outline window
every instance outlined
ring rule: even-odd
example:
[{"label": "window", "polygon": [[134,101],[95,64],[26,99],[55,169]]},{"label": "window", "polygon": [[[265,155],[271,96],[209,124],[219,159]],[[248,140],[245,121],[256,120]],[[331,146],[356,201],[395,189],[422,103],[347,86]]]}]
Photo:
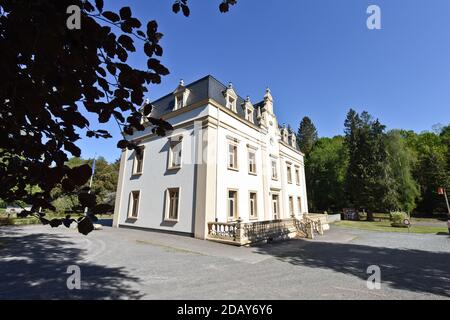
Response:
[{"label": "window", "polygon": [[302,208],[301,201],[301,197],[297,197],[298,209],[298,213],[299,215],[302,214]]},{"label": "window", "polygon": [[228,193],[228,220],[233,220],[237,218],[237,191],[233,190],[229,190]]},{"label": "window", "polygon": [[130,195],[129,209],[128,213],[128,217],[131,218],[135,219],[138,217],[139,205],[139,201],[140,191],[132,191]]},{"label": "window", "polygon": [[247,108],[246,111],[246,120],[247,120],[253,123],[254,122],[253,115],[253,110],[249,108]]},{"label": "window", "polygon": [[293,216],[294,214],[294,201],[293,196],[289,196],[289,210],[290,216]]},{"label": "window", "polygon": [[279,202],[278,200],[279,198],[278,194],[273,194],[272,197],[272,205],[273,219],[276,220],[279,218]]},{"label": "window", "polygon": [[229,108],[231,110],[236,111],[236,101],[233,97],[229,96],[227,98],[227,108]]},{"label": "window", "polygon": [[228,168],[230,169],[237,170],[238,168],[237,148],[237,145],[233,143],[229,143],[228,148]]},{"label": "window", "polygon": [[169,169],[176,169],[181,168],[182,160],[182,142],[183,141],[180,140],[176,141],[172,141],[170,142],[169,161]]},{"label": "window", "polygon": [[184,81],[182,80],[181,79],[179,84],[173,93],[175,99],[173,109],[173,111],[181,109],[187,106],[187,101],[190,94],[190,90],[184,85]]},{"label": "window", "polygon": [[274,180],[278,180],[277,162],[275,159],[272,159],[272,179]]},{"label": "window", "polygon": [[257,193],[255,192],[250,192],[249,197],[249,213],[250,219],[256,219],[257,217]]},{"label": "window", "polygon": [[144,148],[140,146],[139,150],[136,150],[135,153],[133,165],[133,175],[135,175],[142,174],[143,168],[143,167]]},{"label": "window", "polygon": [[300,185],[300,172],[298,167],[295,168],[296,184],[299,185]]},{"label": "window", "polygon": [[290,164],[287,164],[287,179],[288,183],[292,184],[292,169]]},{"label": "window", "polygon": [[249,174],[256,174],[256,155],[254,151],[250,151],[249,149],[248,154],[248,158]]},{"label": "window", "polygon": [[167,207],[166,216],[166,220],[175,221],[177,221],[179,216],[179,188],[172,188],[167,190],[166,197],[167,197],[166,202]]},{"label": "window", "polygon": [[178,95],[177,97],[176,95],[175,104],[175,110],[177,110],[183,108],[184,104],[183,97],[183,95]]}]

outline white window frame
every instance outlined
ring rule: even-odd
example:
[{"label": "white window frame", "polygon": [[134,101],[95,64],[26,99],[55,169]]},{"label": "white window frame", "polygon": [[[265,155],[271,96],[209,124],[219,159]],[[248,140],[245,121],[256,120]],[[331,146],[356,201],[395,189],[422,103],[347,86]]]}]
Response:
[{"label": "white window frame", "polygon": [[302,205],[301,198],[299,195],[297,198],[298,212],[298,213],[300,216],[303,212],[302,211]]},{"label": "white window frame", "polygon": [[246,116],[245,114],[246,120],[247,120],[251,122],[252,123],[254,123],[254,111],[251,107],[247,107],[246,110]]},{"label": "white window frame", "polygon": [[236,112],[236,97],[235,97],[231,95],[227,95],[226,100],[226,107],[231,110],[235,112]]},{"label": "white window frame", "polygon": [[[178,136],[180,137],[174,137],[169,140],[169,148],[168,165],[168,169],[171,170],[176,170],[181,168],[182,167],[183,159],[183,143],[182,145],[183,140],[182,136]],[[182,153],[179,157],[179,163],[180,164],[176,165],[173,164],[175,151],[176,152]],[[175,150],[175,146],[179,146],[180,150]]]},{"label": "white window frame", "polygon": [[[134,220],[138,219],[139,215],[140,197],[140,190],[135,190],[130,192],[129,199],[127,217],[129,219],[134,219]],[[135,199],[134,195],[137,194],[137,207],[135,210]],[[135,212],[136,209],[136,214],[134,217],[133,214]]]},{"label": "white window frame", "polygon": [[290,216],[291,216],[295,215],[295,211],[294,196],[293,197],[292,195],[288,197],[288,202],[289,212]]},{"label": "white window frame", "polygon": [[[180,199],[181,191],[180,193],[181,188],[177,187],[173,187],[175,188],[168,188],[166,191],[166,200],[165,221],[173,222],[177,222],[179,221],[180,213]],[[177,208],[176,214],[176,218],[174,218],[170,216],[172,208],[172,205],[171,192],[176,191],[178,195],[176,206],[177,204],[176,210]]]},{"label": "white window frame", "polygon": [[[252,220],[257,220],[258,218],[258,198],[257,191],[249,191],[249,219]],[[251,213],[253,208],[254,214],[252,215]],[[254,194],[254,199],[252,199],[252,197]],[[253,207],[252,206],[253,203]]]},{"label": "white window frame", "polygon": [[[252,175],[257,175],[257,167],[256,154],[256,150],[248,148],[248,173]],[[251,161],[252,157],[253,159],[253,166],[254,170],[252,172],[251,166],[252,168]]]},{"label": "white window frame", "polygon": [[[239,159],[238,152],[239,150],[238,143],[230,141],[228,141],[227,150],[227,168],[230,170],[238,171],[239,169]],[[234,151],[233,155],[233,159],[232,163],[230,163],[231,157],[231,149],[232,147]]]},{"label": "white window frame", "polygon": [[174,111],[181,109],[187,106],[187,100],[190,93],[190,90],[183,86],[179,86],[175,91],[173,94],[175,98],[173,110]]},{"label": "white window frame", "polygon": [[[141,160],[140,160],[138,160],[137,153],[138,152],[134,151],[134,155],[132,169],[132,175],[141,175],[143,174],[144,166],[144,162],[145,148],[142,146],[138,148],[140,148],[142,153],[141,158]],[[138,167],[139,161],[141,162],[141,169],[142,170],[138,171]]]},{"label": "white window frame", "polygon": [[174,110],[178,110],[183,108],[184,106],[184,94],[179,94],[175,96],[175,106]]},{"label": "white window frame", "polygon": [[301,177],[300,176],[300,167],[296,166],[295,167],[295,173],[296,183],[299,187],[301,183],[300,181]]},{"label": "white window frame", "polygon": [[277,159],[272,158],[271,160],[272,180],[277,181],[278,181],[279,177],[278,176],[278,163]]},{"label": "white window frame", "polygon": [[[227,220],[229,221],[233,221],[237,220],[239,216],[238,214],[239,206],[238,207],[239,197],[238,190],[236,189],[227,189]],[[230,215],[230,211],[231,205],[230,207],[230,202],[232,198],[230,196],[230,192],[234,192],[235,196],[233,204],[233,214],[232,218]]]},{"label": "white window frame", "polygon": [[291,163],[286,163],[286,168],[287,180],[288,184],[292,184],[293,183],[292,178],[292,167]]},{"label": "white window frame", "polygon": [[[237,108],[236,107],[238,99],[237,95],[232,87],[231,83],[224,93],[225,103],[225,107],[230,110],[234,112],[237,112]],[[230,99],[232,99],[232,101],[230,104]]]}]

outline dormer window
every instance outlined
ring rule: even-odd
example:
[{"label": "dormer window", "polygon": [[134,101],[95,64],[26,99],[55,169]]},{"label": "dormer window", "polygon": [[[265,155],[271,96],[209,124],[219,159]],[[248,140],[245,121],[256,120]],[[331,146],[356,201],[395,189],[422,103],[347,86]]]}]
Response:
[{"label": "dormer window", "polygon": [[245,118],[246,120],[251,122],[254,123],[254,108],[250,100],[250,96],[249,98],[248,95],[245,101],[242,105],[244,112]]},{"label": "dormer window", "polygon": [[295,148],[296,146],[296,138],[295,134],[291,134],[290,137],[291,146]]},{"label": "dormer window", "polygon": [[253,123],[254,122],[253,118],[254,120],[253,114],[253,110],[249,109],[247,109],[246,116],[246,120],[247,120]]},{"label": "dormer window", "polygon": [[184,104],[183,97],[183,95],[180,95],[175,97],[175,110],[177,110],[183,108]]},{"label": "dormer window", "polygon": [[236,102],[236,101],[233,97],[229,96],[228,95],[227,104],[227,108],[229,108],[231,110],[236,111],[236,106],[235,108]]},{"label": "dormer window", "polygon": [[226,90],[223,92],[225,100],[225,107],[234,112],[237,112],[236,107],[237,95],[233,88],[232,83],[229,83],[229,84]]},{"label": "dormer window", "polygon": [[173,94],[175,98],[175,101],[173,109],[174,111],[177,110],[181,109],[187,105],[187,101],[190,91],[190,90],[185,87],[184,82],[182,79]]},{"label": "dormer window", "polygon": [[286,128],[282,128],[281,131],[281,133],[282,141],[286,143],[289,143],[288,138],[288,133]]}]

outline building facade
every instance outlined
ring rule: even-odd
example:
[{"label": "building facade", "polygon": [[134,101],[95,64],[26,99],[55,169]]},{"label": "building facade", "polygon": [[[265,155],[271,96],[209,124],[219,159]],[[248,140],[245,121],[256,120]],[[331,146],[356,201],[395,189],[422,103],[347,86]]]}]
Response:
[{"label": "building facade", "polygon": [[173,92],[153,102],[152,117],[161,118],[172,124],[175,129],[164,137],[155,135],[150,124],[146,123],[146,129],[127,138],[138,143],[142,151],[141,156],[130,150],[122,150],[114,219],[114,227],[133,227],[182,233],[206,240],[208,234],[208,223],[214,222],[233,223],[237,221],[250,222],[278,220],[295,217],[299,219],[308,211],[307,204],[303,154],[299,151],[295,135],[279,125],[274,112],[274,102],[270,90],[266,90],[263,101],[253,104],[249,98],[241,98],[230,83],[227,87],[210,75],[187,85],[181,82]]}]

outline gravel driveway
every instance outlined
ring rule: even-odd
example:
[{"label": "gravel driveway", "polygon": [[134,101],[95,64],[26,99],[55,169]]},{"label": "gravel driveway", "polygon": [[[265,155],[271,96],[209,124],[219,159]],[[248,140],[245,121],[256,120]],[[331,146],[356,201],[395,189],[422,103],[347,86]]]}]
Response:
[{"label": "gravel driveway", "polygon": [[[239,248],[180,236],[135,230],[106,228],[86,236],[79,235],[76,230],[62,228],[52,229],[46,226],[0,227],[0,299],[222,299],[450,299],[450,239],[444,235],[428,235],[372,232],[334,227],[324,236],[312,241],[298,240],[279,242],[252,248]],[[367,267],[371,265],[378,265],[381,270],[381,290],[368,290],[366,282],[368,276]],[[68,290],[66,283],[69,276],[67,269],[70,265],[78,265],[81,271],[81,290]]]}]

